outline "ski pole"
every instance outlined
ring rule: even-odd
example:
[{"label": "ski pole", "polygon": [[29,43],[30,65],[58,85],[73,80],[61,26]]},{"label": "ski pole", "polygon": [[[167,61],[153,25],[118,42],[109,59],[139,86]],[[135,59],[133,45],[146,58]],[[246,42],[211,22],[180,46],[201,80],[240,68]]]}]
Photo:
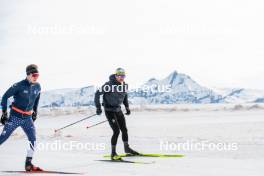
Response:
[{"label": "ski pole", "polygon": [[[90,126],[85,127],[88,129],[88,128],[91,128],[101,124],[102,124],[108,121],[108,120],[105,120],[105,121],[100,122]],[[119,129],[120,129],[120,126]],[[118,124],[118,123],[117,123]],[[119,126],[119,125],[118,126]]]},{"label": "ski pole", "polygon": [[91,128],[104,123],[108,121],[109,120],[105,120],[105,121],[100,122],[90,126],[85,127],[88,128],[86,129]]},{"label": "ski pole", "polygon": [[55,130],[55,133],[61,130],[76,124],[83,121],[88,119],[96,115],[97,114],[94,114],[90,116],[75,122],[65,126],[61,128]]}]

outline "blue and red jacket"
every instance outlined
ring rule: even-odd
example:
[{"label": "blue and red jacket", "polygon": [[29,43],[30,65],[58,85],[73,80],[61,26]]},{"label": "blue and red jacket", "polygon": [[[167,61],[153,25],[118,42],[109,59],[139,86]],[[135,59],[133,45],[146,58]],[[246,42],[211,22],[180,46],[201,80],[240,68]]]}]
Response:
[{"label": "blue and red jacket", "polygon": [[31,83],[26,79],[15,84],[6,91],[2,98],[1,104],[2,108],[3,111],[8,109],[7,108],[7,103],[9,98],[13,96],[14,100],[11,106],[12,106],[10,113],[11,117],[12,115],[14,116],[22,118],[27,118],[31,117],[31,114],[25,114],[17,111],[31,112],[30,111],[38,112],[37,111],[40,97],[41,87],[39,83],[34,83],[36,84]]}]

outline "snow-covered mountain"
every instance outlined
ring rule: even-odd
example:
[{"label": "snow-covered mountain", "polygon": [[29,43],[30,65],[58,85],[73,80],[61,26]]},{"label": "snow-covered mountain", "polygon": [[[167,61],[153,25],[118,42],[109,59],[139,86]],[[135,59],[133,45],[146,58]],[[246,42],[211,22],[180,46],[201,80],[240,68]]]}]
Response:
[{"label": "snow-covered mountain", "polygon": [[[222,96],[207,88],[200,85],[189,77],[188,75],[178,73],[175,71],[168,76],[164,79],[158,80],[154,78],[151,79],[143,85],[136,91],[132,91],[130,94],[130,100],[136,104],[142,103],[155,104],[164,104],[187,103],[218,103],[223,101]],[[146,88],[152,88],[147,90],[146,92]]]},{"label": "snow-covered mountain", "polygon": [[218,94],[222,95],[223,98],[225,102],[230,103],[264,103],[264,90],[247,89],[241,88],[232,88],[234,89],[227,88],[224,88],[220,89],[214,89]]},{"label": "snow-covered mountain", "polygon": [[[264,103],[264,90],[255,90],[239,88],[231,89],[226,88],[218,89],[210,89],[202,86],[193,80],[190,76],[173,71],[173,72],[163,79],[159,80],[152,78],[150,79],[144,84],[138,88],[129,91],[129,99],[130,103],[135,104],[163,104],[198,103]],[[40,101],[40,107],[50,107],[73,106],[85,106],[94,104],[94,94],[96,90],[96,86],[88,86],[88,87],[69,89],[63,89],[47,91],[42,93]]]},{"label": "snow-covered mountain", "polygon": [[91,105],[93,104],[93,100],[95,89],[95,87],[93,86],[90,86],[86,87],[78,89],[79,88],[73,89],[63,89],[47,91],[42,93],[40,101],[40,106],[43,107],[52,107],[71,106],[80,106]]},{"label": "snow-covered mountain", "polygon": [[[137,89],[130,90],[129,95],[129,99],[130,103],[135,104],[163,104],[186,103],[218,103],[223,101],[222,96],[215,93],[211,90],[205,87],[203,87],[194,81],[188,76],[184,74],[180,74],[175,71],[165,78],[166,79],[159,80],[152,78],[139,88]],[[77,89],[65,89],[48,91],[43,93],[40,102],[40,106],[44,107],[57,106],[74,106],[93,105],[95,89],[95,85],[83,88]]]}]

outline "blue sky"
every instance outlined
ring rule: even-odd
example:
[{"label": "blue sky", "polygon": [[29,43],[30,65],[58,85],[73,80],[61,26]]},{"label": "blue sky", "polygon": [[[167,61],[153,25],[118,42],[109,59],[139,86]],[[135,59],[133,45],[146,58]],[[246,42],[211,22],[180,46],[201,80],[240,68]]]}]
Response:
[{"label": "blue sky", "polygon": [[184,1],[162,0],[109,1],[105,0],[97,1],[77,0],[19,0],[15,1],[3,0],[0,5],[0,94],[13,83],[25,78],[25,65],[33,63],[39,64],[41,74],[40,80],[43,90],[85,86],[93,84],[98,85],[105,82],[116,67],[124,67],[128,73],[127,80],[131,86],[137,86],[152,77],[163,78],[174,70],[187,74],[201,84],[210,87],[242,87],[258,89],[264,89],[264,60],[264,23],[262,23],[264,15],[264,5],[262,1],[228,0],[219,1],[213,0],[188,0]]}]

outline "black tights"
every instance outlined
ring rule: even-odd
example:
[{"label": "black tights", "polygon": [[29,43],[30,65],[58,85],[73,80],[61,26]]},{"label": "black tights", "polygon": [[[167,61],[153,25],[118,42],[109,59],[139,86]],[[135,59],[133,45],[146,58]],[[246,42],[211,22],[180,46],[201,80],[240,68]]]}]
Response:
[{"label": "black tights", "polygon": [[124,115],[122,111],[117,112],[105,111],[105,114],[113,131],[113,135],[111,139],[111,145],[114,146],[117,144],[118,137],[120,133],[120,129],[122,133],[122,138],[123,142],[128,142],[128,133],[126,125],[126,121]]}]

